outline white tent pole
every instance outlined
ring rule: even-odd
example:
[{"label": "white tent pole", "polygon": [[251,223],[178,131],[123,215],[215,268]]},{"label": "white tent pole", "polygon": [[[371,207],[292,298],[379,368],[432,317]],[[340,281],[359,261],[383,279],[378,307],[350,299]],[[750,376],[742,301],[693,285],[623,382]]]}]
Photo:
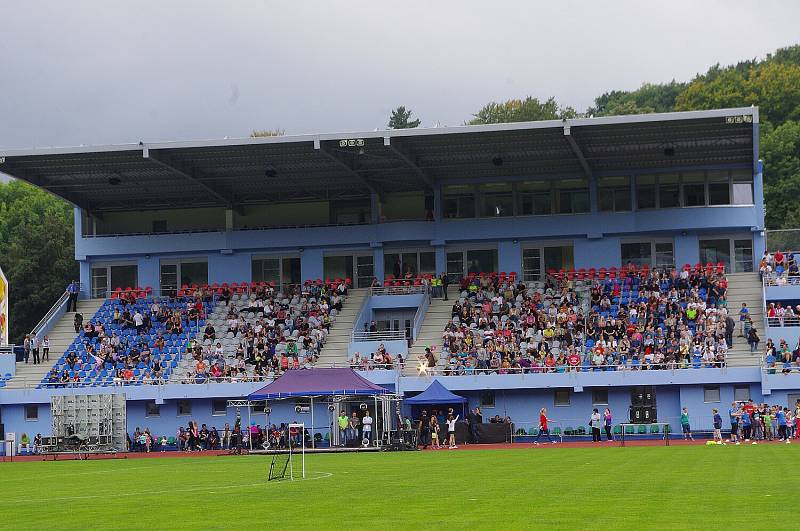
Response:
[{"label": "white tent pole", "polygon": [[312,442],[311,443],[312,450],[315,446],[314,427],[314,402],[313,395],[310,400],[311,414],[311,434],[310,432]]},{"label": "white tent pole", "polygon": [[248,408],[247,406],[248,414],[248,427],[247,425],[248,434],[249,448],[252,452],[252,430],[250,429],[252,421],[251,420],[251,413],[252,405],[248,403]]}]

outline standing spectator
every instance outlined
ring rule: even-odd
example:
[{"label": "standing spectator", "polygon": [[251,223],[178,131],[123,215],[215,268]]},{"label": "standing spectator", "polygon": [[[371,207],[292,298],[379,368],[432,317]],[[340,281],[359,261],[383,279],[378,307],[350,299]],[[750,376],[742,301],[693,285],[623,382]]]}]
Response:
[{"label": "standing spectator", "polygon": [[788,444],[790,443],[787,427],[787,420],[788,408],[778,408],[775,414],[778,426],[779,434],[781,440]]},{"label": "standing spectator", "polygon": [[358,441],[360,438],[360,433],[359,433],[361,422],[356,412],[354,411],[350,419],[349,426],[349,436],[346,438],[350,441]]},{"label": "standing spectator", "polygon": [[544,435],[548,437],[548,442],[553,444],[555,443],[550,436],[549,425],[550,420],[547,416],[547,412],[546,408],[541,408],[539,418],[539,432],[535,441],[534,440],[535,444],[539,445],[539,439]]},{"label": "standing spectator", "polygon": [[[735,321],[729,313],[725,320],[725,337],[728,349],[733,346],[733,336],[735,328]],[[740,337],[743,337],[743,333],[740,332]],[[744,325],[744,321],[742,321],[742,328]],[[743,327],[741,331],[743,332]]]},{"label": "standing spectator", "polygon": [[363,418],[362,417],[363,431],[363,439],[369,444],[372,440],[372,431],[373,419],[370,415],[369,409],[367,409]]},{"label": "standing spectator", "polygon": [[751,353],[758,351],[758,346],[760,342],[760,338],[757,333],[757,330],[754,326],[749,329],[747,340],[750,346]]},{"label": "standing spectator", "polygon": [[28,364],[29,359],[30,355],[31,345],[30,335],[25,335],[23,346],[23,354],[24,364]]},{"label": "standing spectator", "polygon": [[344,447],[347,443],[347,432],[349,424],[349,420],[346,412],[342,410],[338,418],[339,435],[340,441],[340,446]]},{"label": "standing spectator", "polygon": [[607,437],[607,441],[613,441],[612,428],[613,421],[612,414],[610,408],[606,408],[603,415],[604,425],[604,429]]},{"label": "standing spectator", "polygon": [[440,429],[437,416],[433,413],[430,418],[430,431],[432,444],[431,445],[432,449],[440,449],[441,447],[439,440]]},{"label": "standing spectator", "polygon": [[75,313],[73,322],[74,328],[76,334],[79,333],[82,328],[83,324],[83,318],[82,314],[78,313]]},{"label": "standing spectator", "polygon": [[222,439],[222,445],[223,449],[228,450],[230,449],[231,430],[228,422],[226,422],[223,430]]},{"label": "standing spectator", "polygon": [[746,410],[742,410],[740,418],[740,422],[742,429],[742,434],[745,442],[749,442],[751,437],[752,425],[752,419],[749,412]]},{"label": "standing spectator", "polygon": [[447,294],[449,283],[449,279],[447,273],[442,273],[441,278],[441,283],[443,294],[443,300],[447,301],[448,299],[448,294]]},{"label": "standing spectator", "polygon": [[49,361],[49,355],[50,345],[49,336],[45,335],[41,345],[42,347],[42,360],[46,360]]},{"label": "standing spectator", "polygon": [[460,417],[457,414],[454,418],[452,414],[453,413],[449,414],[447,419],[448,433],[448,441],[450,449],[457,449],[456,443],[455,430],[456,423]]},{"label": "standing spectator", "polygon": [[744,332],[744,323],[746,319],[749,315],[749,309],[747,308],[747,304],[743,302],[739,311],[739,317],[740,329],[739,336],[743,338]]},{"label": "standing spectator", "polygon": [[430,420],[427,411],[423,410],[420,418],[419,425],[419,442],[425,450],[431,443],[431,437]]},{"label": "standing spectator", "polygon": [[594,408],[590,418],[589,426],[591,427],[592,433],[592,442],[601,442],[601,416],[598,409]]},{"label": "standing spectator", "polygon": [[40,364],[40,346],[39,341],[35,333],[31,333],[30,346],[33,356],[33,364]]},{"label": "standing spectator", "polygon": [[717,408],[712,409],[713,417],[713,427],[714,425],[713,440],[718,444],[724,444],[721,433],[722,419]]},{"label": "standing spectator", "polygon": [[691,431],[689,415],[688,414],[688,408],[684,407],[681,412],[680,421],[684,440],[693,440],[693,436]]},{"label": "standing spectator", "polygon": [[77,312],[77,302],[79,290],[79,286],[78,281],[74,280],[67,286],[68,298],[67,313],[72,311]]},{"label": "standing spectator", "polygon": [[731,430],[730,441],[735,444],[740,444],[738,440],[738,435],[740,412],[737,403],[733,402],[729,411]]},{"label": "standing spectator", "polygon": [[472,410],[468,416],[468,420],[471,439],[471,443],[478,444],[479,442],[478,426],[482,423],[482,417],[481,412],[479,407],[477,407],[473,410]]}]

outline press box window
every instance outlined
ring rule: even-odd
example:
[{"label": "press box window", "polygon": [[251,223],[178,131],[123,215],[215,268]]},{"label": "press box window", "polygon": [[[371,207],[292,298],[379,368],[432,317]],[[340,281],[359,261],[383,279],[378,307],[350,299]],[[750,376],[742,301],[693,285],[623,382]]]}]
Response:
[{"label": "press box window", "polygon": [[552,213],[552,208],[551,183],[548,181],[534,181],[522,183],[519,187],[519,215],[548,215]]},{"label": "press box window", "polygon": [[481,407],[488,408],[495,408],[495,393],[492,391],[482,391],[480,395],[480,399]]},{"label": "press box window", "polygon": [[177,416],[188,416],[192,414],[191,400],[182,399],[177,401]]},{"label": "press box window", "polygon": [[39,407],[36,405],[26,405],[25,408],[25,421],[38,421],[39,417],[38,412],[39,414]]},{"label": "press box window", "polygon": [[160,405],[151,400],[145,402],[145,417],[160,417]]},{"label": "press box window", "polygon": [[470,186],[448,186],[443,189],[443,215],[447,218],[470,218],[475,217],[475,201],[474,188]]},{"label": "press box window", "polygon": [[711,403],[720,402],[720,386],[705,386],[704,389],[704,403]]},{"label": "press box window", "polygon": [[750,205],[754,204],[753,191],[753,178],[752,173],[745,171],[734,171],[732,177],[732,204],[739,205]]},{"label": "press box window", "polygon": [[659,208],[674,208],[680,206],[679,180],[678,175],[666,174],[668,175],[660,175],[658,179],[659,203]]},{"label": "press box window", "polygon": [[709,205],[726,205],[730,204],[730,185],[728,173],[721,173],[715,172],[709,174],[708,194],[709,196]]},{"label": "press box window", "polygon": [[482,210],[481,215],[484,217],[504,217],[513,215],[514,200],[511,185],[507,184],[488,184],[481,187]]},{"label": "press box window", "polygon": [[657,190],[656,183],[656,177],[651,175],[636,176],[636,195],[637,209],[652,209],[656,207],[656,194]]},{"label": "press box window", "polygon": [[740,402],[744,401],[748,401],[751,397],[750,390],[750,386],[734,386],[734,401]]},{"label": "press box window", "polygon": [[586,180],[578,179],[573,179],[557,182],[558,213],[563,214],[570,214],[585,213],[589,211],[589,195],[588,184]]},{"label": "press box window", "polygon": [[596,389],[592,391],[592,405],[608,405],[608,389]]},{"label": "press box window", "polygon": [[556,390],[554,393],[554,406],[570,406],[570,390]]},{"label": "press box window", "polygon": [[688,207],[697,206],[706,206],[705,195],[705,179],[703,173],[683,174],[683,188],[684,206]]},{"label": "press box window", "polygon": [[598,180],[598,207],[600,211],[607,212],[619,212],[631,210],[631,200],[630,179],[627,177],[606,177]]},{"label": "press box window", "polygon": [[227,414],[227,400],[212,400],[212,415],[217,416],[223,416]]}]

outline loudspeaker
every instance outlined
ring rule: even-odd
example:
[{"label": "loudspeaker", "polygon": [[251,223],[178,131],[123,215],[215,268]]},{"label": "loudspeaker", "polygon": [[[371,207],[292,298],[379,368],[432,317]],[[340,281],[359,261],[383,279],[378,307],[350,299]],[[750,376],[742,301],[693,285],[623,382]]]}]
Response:
[{"label": "loudspeaker", "polygon": [[0,423],[0,440],[5,440],[5,433],[4,424],[2,423]]}]

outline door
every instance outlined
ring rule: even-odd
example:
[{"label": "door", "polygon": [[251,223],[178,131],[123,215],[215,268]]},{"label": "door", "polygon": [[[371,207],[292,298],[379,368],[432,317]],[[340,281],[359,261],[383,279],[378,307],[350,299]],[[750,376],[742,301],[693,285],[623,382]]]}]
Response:
[{"label": "door", "polygon": [[374,277],[373,255],[364,255],[362,256],[356,256],[356,278],[354,282],[357,288],[366,288],[371,286],[372,280]]},{"label": "door", "polygon": [[523,280],[526,281],[537,281],[541,280],[541,248],[529,248],[523,250],[522,260],[523,260],[522,266]]},{"label": "door", "polygon": [[716,264],[720,262],[724,263],[726,270],[730,270],[731,263],[730,248],[730,239],[714,239],[712,240],[700,240],[699,244],[700,250],[700,261],[702,264],[711,263]]},{"label": "door", "polygon": [[751,239],[738,239],[734,241],[734,272],[753,272],[753,245]]},{"label": "door", "polygon": [[464,254],[461,250],[456,252],[449,252],[446,254],[447,262],[447,274],[451,283],[459,283],[464,275]]},{"label": "door", "polygon": [[105,298],[108,290],[108,268],[104,266],[102,267],[93,267],[91,271],[91,298]]}]

